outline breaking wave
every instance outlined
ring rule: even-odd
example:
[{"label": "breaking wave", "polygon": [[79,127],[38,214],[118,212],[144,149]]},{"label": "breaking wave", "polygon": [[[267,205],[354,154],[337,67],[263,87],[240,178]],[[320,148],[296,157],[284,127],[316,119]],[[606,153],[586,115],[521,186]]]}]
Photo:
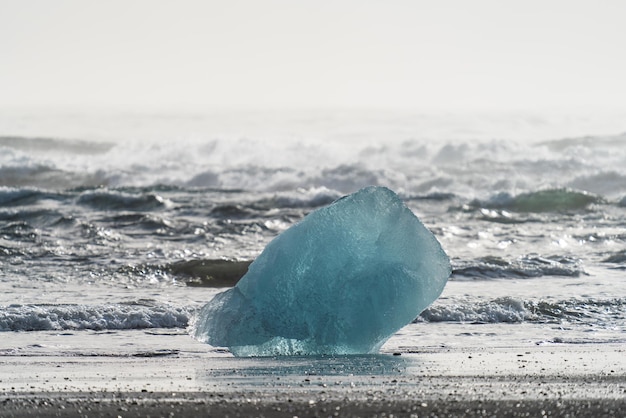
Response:
[{"label": "breaking wave", "polygon": [[616,326],[622,326],[626,317],[626,299],[592,300],[573,299],[558,301],[552,301],[540,300],[526,301],[510,297],[505,297],[488,301],[453,303],[436,303],[422,312],[416,321],[439,322],[486,323],[519,323],[523,322],[544,323],[561,323],[565,322],[578,323],[600,324],[605,327]]},{"label": "breaking wave", "polygon": [[130,304],[113,304],[100,306],[80,305],[12,305],[0,309],[0,331],[33,331],[56,330],[109,330],[159,328],[186,328],[193,309],[189,308],[138,303]]},{"label": "breaking wave", "polygon": [[520,278],[533,278],[545,276],[554,276],[577,277],[586,274],[579,260],[570,257],[558,256],[544,257],[537,255],[528,255],[512,261],[505,260],[499,257],[491,256],[483,257],[475,261],[469,262],[463,262],[454,267],[451,280],[467,278],[477,280],[484,279],[507,278],[519,279]]},{"label": "breaking wave", "polygon": [[0,187],[0,207],[7,207],[29,205],[35,204],[43,200],[61,200],[65,196],[61,193],[52,192],[31,188],[22,188]]},{"label": "breaking wave", "polygon": [[[132,303],[124,303],[101,305],[60,304],[26,305],[10,305],[6,307],[0,307],[0,332],[13,331],[111,330],[143,329],[152,328],[187,328],[197,312],[198,307],[161,305],[150,301]],[[436,302],[420,314],[414,322],[495,323],[575,323],[606,327],[623,326],[626,315],[626,299],[621,298],[605,300],[579,299],[572,299],[557,301],[535,300],[521,300],[510,296],[487,301]]]},{"label": "breaking wave", "polygon": [[[333,138],[292,138],[280,140],[261,136],[249,138],[235,138],[210,131],[207,136],[174,134],[170,137],[135,139],[131,130],[112,142],[96,139],[70,139],[21,135],[0,135],[0,185],[58,190],[80,187],[153,187],[160,184],[190,188],[236,189],[259,192],[282,192],[290,190],[324,188],[345,194],[370,185],[386,185],[407,195],[451,194],[484,200],[484,191],[504,192],[500,197],[481,202],[486,206],[526,212],[583,210],[603,196],[613,199],[626,193],[625,173],[622,168],[626,161],[624,146],[626,135],[573,138],[532,143],[499,140],[414,137],[414,132],[406,137],[390,139],[371,135],[367,138],[338,135]],[[514,195],[519,190],[527,193]]]},{"label": "breaking wave", "polygon": [[507,297],[484,302],[457,304],[434,304],[421,313],[416,321],[439,322],[452,322],[509,323],[522,322],[531,318],[532,314],[525,305],[524,301]]},{"label": "breaking wave", "polygon": [[584,192],[566,189],[548,189],[528,193],[524,193],[514,196],[505,192],[496,195],[486,201],[472,201],[471,206],[475,207],[495,209],[504,209],[516,212],[536,213],[551,212],[562,212],[577,211],[587,209],[591,204],[604,203],[604,198]]}]

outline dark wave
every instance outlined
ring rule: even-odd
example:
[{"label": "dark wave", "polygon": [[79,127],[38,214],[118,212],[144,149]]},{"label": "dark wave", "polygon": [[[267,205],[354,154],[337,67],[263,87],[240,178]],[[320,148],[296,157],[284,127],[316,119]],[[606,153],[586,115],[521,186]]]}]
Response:
[{"label": "dark wave", "polygon": [[[0,245],[0,257],[22,257],[26,255],[26,253],[21,249],[8,246]],[[4,231],[0,230],[0,234],[4,234]]]},{"label": "dark wave", "polygon": [[32,205],[44,200],[53,200],[60,201],[66,198],[67,195],[31,188],[4,188],[0,190],[0,207],[11,207]]},{"label": "dark wave", "polygon": [[177,224],[162,217],[156,215],[140,213],[123,213],[125,214],[116,215],[106,219],[111,225],[117,229],[122,229],[139,230],[156,233],[165,230],[175,232]]},{"label": "dark wave", "polygon": [[215,260],[207,259],[205,260],[193,260],[176,262],[165,267],[165,270],[175,275],[181,276],[188,286],[213,287],[233,287],[247,271],[251,261],[222,260],[220,259]]},{"label": "dark wave", "polygon": [[246,273],[252,261],[245,261],[218,259],[196,259],[194,260],[183,260],[165,264],[150,264],[126,265],[119,268],[117,272],[122,274],[140,277],[159,275],[165,274],[179,282],[191,287],[210,287],[214,288],[229,287],[233,287]]},{"label": "dark wave", "polygon": [[7,224],[0,227],[0,233],[2,236],[2,238],[23,243],[35,243],[39,240],[40,234],[38,230],[30,225],[26,222],[22,221],[18,221],[16,222],[11,222]]},{"label": "dark wave", "polygon": [[248,219],[254,216],[254,212],[247,208],[241,205],[235,204],[224,204],[222,205],[217,205],[210,210],[210,215],[219,219]]},{"label": "dark wave", "polygon": [[436,201],[446,201],[455,199],[458,196],[453,193],[441,192],[432,192],[427,194],[419,195],[414,195],[402,196],[404,200],[409,201],[415,200],[416,201],[425,201],[429,200]]},{"label": "dark wave", "polygon": [[567,257],[543,257],[536,255],[529,255],[516,260],[510,261],[495,256],[483,257],[474,261],[462,263],[453,268],[452,279],[470,278],[476,280],[502,278],[533,278],[545,276],[553,276],[576,277],[586,274],[579,260]]},{"label": "dark wave", "polygon": [[97,190],[95,191],[88,191],[80,195],[77,200],[77,204],[89,206],[97,210],[115,210],[138,211],[149,211],[163,208],[166,204],[164,199],[160,196],[152,193],[135,195],[111,190]]},{"label": "dark wave", "polygon": [[501,193],[493,197],[487,201],[473,201],[470,205],[477,208],[500,209],[504,209],[516,212],[529,213],[558,212],[565,212],[578,211],[586,209],[592,204],[605,203],[602,197],[584,192],[566,189],[548,189],[528,193],[524,193],[514,196],[507,193]]},{"label": "dark wave", "polygon": [[[487,257],[471,262],[461,264],[453,268],[451,280],[462,280],[466,279],[483,280],[506,278],[515,279],[527,279],[548,276],[578,277],[586,274],[579,260],[566,257],[543,257],[532,255],[512,261],[508,261],[498,257]],[[170,273],[189,286],[212,287],[233,287],[247,271],[248,267],[252,261],[248,261],[216,259],[198,259],[196,260],[185,260],[165,265],[140,266],[138,271],[143,273],[147,270],[158,270]]]},{"label": "dark wave", "polygon": [[3,227],[8,227],[12,225],[17,226],[21,226],[25,228],[31,228],[49,226],[53,225],[64,219],[64,215],[55,209],[34,208],[32,209],[28,208],[23,210],[0,212],[0,221],[7,222]]},{"label": "dark wave", "polygon": [[626,250],[625,250],[614,253],[602,260],[603,263],[607,263],[612,264],[614,269],[626,270]]},{"label": "dark wave", "polygon": [[270,197],[261,199],[255,202],[253,206],[260,209],[268,210],[276,208],[315,208],[328,205],[343,196],[341,193],[324,187],[318,189],[314,188],[306,190],[299,189],[294,192],[287,192],[277,193]]}]

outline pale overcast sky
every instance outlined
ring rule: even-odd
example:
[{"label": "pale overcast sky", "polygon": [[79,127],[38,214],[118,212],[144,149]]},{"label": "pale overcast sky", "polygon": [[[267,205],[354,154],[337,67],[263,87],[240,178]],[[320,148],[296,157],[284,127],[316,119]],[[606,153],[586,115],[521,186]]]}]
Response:
[{"label": "pale overcast sky", "polygon": [[582,107],[626,108],[626,1],[618,0],[375,0],[228,0],[220,1],[102,0],[0,0],[0,106],[56,105],[144,107],[212,106],[275,107],[379,107],[429,109],[501,109],[505,110]]}]

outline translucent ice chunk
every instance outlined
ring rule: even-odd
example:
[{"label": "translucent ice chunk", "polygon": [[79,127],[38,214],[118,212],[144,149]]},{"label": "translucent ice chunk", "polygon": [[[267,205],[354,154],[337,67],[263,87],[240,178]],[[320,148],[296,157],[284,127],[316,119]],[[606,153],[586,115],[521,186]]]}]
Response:
[{"label": "translucent ice chunk", "polygon": [[201,309],[192,328],[192,334],[198,339],[215,346],[226,346],[237,356],[258,356],[314,354],[357,354],[377,352],[383,343],[399,329],[410,322],[440,295],[450,274],[449,259],[436,239],[392,191],[382,187],[368,187],[313,212],[270,242],[236,286],[218,295]]}]

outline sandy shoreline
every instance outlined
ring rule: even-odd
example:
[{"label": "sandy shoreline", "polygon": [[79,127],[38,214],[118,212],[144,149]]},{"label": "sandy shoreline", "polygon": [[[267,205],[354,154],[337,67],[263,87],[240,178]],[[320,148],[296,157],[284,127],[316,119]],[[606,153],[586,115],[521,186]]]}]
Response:
[{"label": "sandy shoreline", "polygon": [[[238,416],[383,416],[430,416],[522,416],[528,413],[532,416],[613,416],[626,409],[626,348],[621,344],[533,344],[504,347],[425,347],[418,350],[385,347],[382,354],[365,356],[262,358],[234,358],[230,354],[193,341],[182,332],[151,335],[135,331],[128,333],[89,333],[61,336],[50,333],[6,333],[0,348],[0,416]],[[53,341],[67,341],[65,349]]]}]

